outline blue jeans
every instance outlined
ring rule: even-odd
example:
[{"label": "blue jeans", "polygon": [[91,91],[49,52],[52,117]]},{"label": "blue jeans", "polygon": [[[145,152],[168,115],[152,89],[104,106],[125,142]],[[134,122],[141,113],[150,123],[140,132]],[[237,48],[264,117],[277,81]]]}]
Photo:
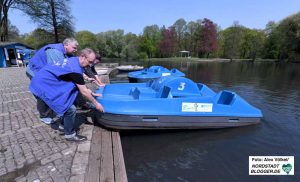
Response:
[{"label": "blue jeans", "polygon": [[65,138],[71,138],[75,136],[76,135],[76,131],[75,131],[79,124],[80,123],[77,123],[75,118],[76,116],[76,108],[73,104],[64,114],[63,117],[63,121],[65,136]]}]

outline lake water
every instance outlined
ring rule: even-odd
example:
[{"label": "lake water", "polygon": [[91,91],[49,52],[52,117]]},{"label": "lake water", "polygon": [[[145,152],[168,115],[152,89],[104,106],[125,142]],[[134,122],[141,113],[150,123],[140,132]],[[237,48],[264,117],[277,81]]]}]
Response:
[{"label": "lake water", "polygon": [[[235,128],[223,129],[176,131],[136,132],[121,132],[122,143],[127,173],[129,182],[162,181],[167,181],[171,182],[178,181],[192,182],[205,181],[244,181],[264,181],[300,181],[300,64],[284,64],[268,62],[264,63],[196,63],[186,62],[182,63],[169,61],[170,62],[154,62],[147,66],[156,65],[160,65],[170,68],[177,68],[186,73],[187,77],[195,81],[204,83],[216,91],[223,89],[231,90],[237,93],[251,104],[261,109],[264,115],[264,119],[258,125]],[[248,176],[249,161],[249,156],[295,156],[295,176]]]}]

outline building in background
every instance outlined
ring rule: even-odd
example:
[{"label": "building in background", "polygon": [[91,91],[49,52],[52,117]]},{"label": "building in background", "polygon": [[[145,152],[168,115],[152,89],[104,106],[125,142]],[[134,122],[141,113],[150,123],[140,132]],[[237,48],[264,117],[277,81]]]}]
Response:
[{"label": "building in background", "polygon": [[26,63],[27,65],[29,59],[33,56],[34,52],[34,49],[26,45],[21,43],[11,42],[1,42],[0,45],[0,67],[18,66],[22,65],[26,66]]}]

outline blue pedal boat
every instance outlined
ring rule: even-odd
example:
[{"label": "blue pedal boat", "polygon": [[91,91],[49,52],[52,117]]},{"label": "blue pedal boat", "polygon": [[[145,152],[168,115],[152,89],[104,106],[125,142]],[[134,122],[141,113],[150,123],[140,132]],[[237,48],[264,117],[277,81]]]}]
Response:
[{"label": "blue pedal boat", "polygon": [[95,118],[98,123],[108,128],[121,130],[124,129],[191,129],[235,127],[254,124],[258,123],[263,116],[261,111],[248,103],[238,95],[233,92],[225,90],[216,93],[204,84],[192,82],[189,78],[168,76],[145,83],[124,83],[107,85],[97,90],[97,93],[101,93],[103,97],[98,97],[97,101],[103,105],[105,112],[103,113],[97,112]]},{"label": "blue pedal boat", "polygon": [[151,66],[151,67],[143,69],[144,70],[136,71],[128,73],[128,78],[130,83],[143,82],[152,81],[150,80],[161,78],[159,77],[168,76],[173,76],[184,77],[185,75],[184,73],[175,68],[174,68],[170,70],[161,66]]}]

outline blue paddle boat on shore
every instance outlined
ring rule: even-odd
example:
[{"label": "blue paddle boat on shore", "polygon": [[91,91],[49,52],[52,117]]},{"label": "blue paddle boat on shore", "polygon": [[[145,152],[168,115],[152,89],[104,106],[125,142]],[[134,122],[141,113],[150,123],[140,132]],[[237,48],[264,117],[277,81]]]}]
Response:
[{"label": "blue paddle boat on shore", "polygon": [[143,69],[144,70],[136,71],[128,73],[128,78],[130,83],[142,82],[146,82],[155,79],[157,79],[164,76],[173,76],[184,77],[185,75],[184,73],[175,68],[174,68],[170,70],[161,66],[151,66],[151,67]]},{"label": "blue paddle boat on shore", "polygon": [[251,105],[234,92],[223,90],[217,93],[205,85],[200,83],[196,83],[187,78],[181,77],[168,76],[145,83],[124,83],[107,85],[97,90],[97,92],[103,95],[96,100],[103,105],[105,109],[104,113],[97,112],[95,120],[100,124],[108,128],[121,130],[124,129],[191,129],[214,128],[221,128],[242,126],[254,124],[258,123],[263,116],[261,111]]}]

